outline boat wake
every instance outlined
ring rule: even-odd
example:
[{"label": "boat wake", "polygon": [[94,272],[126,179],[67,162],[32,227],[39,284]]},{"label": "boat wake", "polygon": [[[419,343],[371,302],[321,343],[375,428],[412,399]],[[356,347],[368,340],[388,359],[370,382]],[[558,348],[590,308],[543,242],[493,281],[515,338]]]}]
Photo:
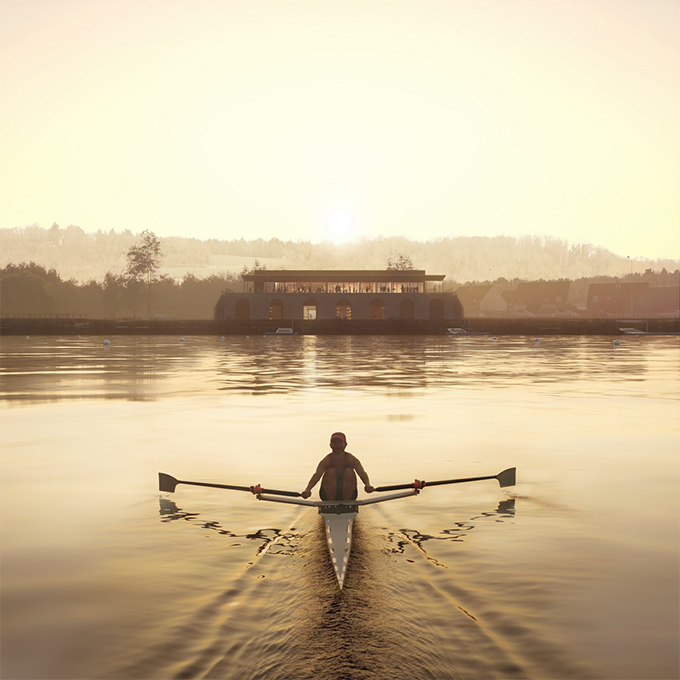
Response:
[{"label": "boat wake", "polygon": [[[511,598],[499,596],[492,584],[485,583],[475,568],[474,543],[490,526],[515,521],[515,499],[506,499],[493,511],[481,513],[432,535],[412,529],[388,530],[373,523],[376,518],[389,525],[388,513],[360,512],[354,523],[353,547],[343,589],[339,589],[326,545],[324,522],[312,509],[300,508],[287,529],[262,529],[242,535],[180,509],[170,501],[161,504],[161,522],[187,522],[202,530],[213,531],[229,542],[254,540],[253,558],[219,590],[200,597],[194,610],[164,625],[163,634],[152,636],[165,641],[138,653],[115,676],[122,678],[217,678],[229,680],[283,679],[368,680],[424,678],[430,680],[516,678],[526,679],[595,677],[591,671],[578,666],[556,643],[542,639],[540,627],[519,611]],[[458,546],[455,562],[441,556],[439,546]]]}]

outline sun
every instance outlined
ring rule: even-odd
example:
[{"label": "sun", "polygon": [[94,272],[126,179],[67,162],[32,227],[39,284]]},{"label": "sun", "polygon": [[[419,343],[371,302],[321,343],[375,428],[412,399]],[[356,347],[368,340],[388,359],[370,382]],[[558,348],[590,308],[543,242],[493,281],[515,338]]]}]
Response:
[{"label": "sun", "polygon": [[327,231],[333,243],[337,244],[341,244],[351,240],[354,229],[354,221],[350,215],[343,211],[337,211],[328,216],[327,223]]}]

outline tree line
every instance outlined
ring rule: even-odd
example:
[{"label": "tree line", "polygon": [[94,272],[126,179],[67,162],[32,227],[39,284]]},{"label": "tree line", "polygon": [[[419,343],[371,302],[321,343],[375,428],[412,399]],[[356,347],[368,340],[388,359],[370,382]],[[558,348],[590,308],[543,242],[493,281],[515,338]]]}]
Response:
[{"label": "tree line", "polygon": [[188,274],[178,281],[158,273],[163,252],[160,241],[153,232],[145,231],[127,250],[125,269],[120,273],[107,272],[101,281],[91,280],[83,285],[74,279],[63,280],[55,269],[48,269],[34,262],[15,264],[11,263],[0,270],[0,313],[4,316],[61,315],[83,316],[91,318],[106,318],[135,317],[145,308],[147,316],[194,319],[213,319],[214,305],[221,294],[240,281],[238,276],[213,276],[201,279]]},{"label": "tree line", "polygon": [[159,276],[150,287],[146,282],[120,274],[107,273],[101,281],[92,280],[82,284],[73,279],[63,280],[54,269],[47,270],[43,266],[31,263],[10,264],[0,270],[0,311],[3,316],[71,315],[105,319],[120,318],[132,318],[149,313],[158,318],[213,319],[214,306],[222,293],[238,284],[238,277],[213,276],[203,279],[188,275],[177,281],[165,276]]},{"label": "tree line", "polygon": [[[623,276],[630,273],[631,260],[602,248],[587,244],[572,244],[557,238],[530,236],[516,238],[503,236],[492,237],[454,236],[425,242],[399,237],[383,237],[340,245],[276,239],[233,239],[229,240],[168,237],[162,239],[163,256],[158,273],[178,279],[190,272],[200,278],[237,275],[244,265],[251,267],[256,258],[269,268],[304,269],[384,269],[390,259],[396,268],[401,254],[406,254],[416,269],[424,269],[433,274],[443,274],[455,282],[494,280],[500,278],[529,280],[605,276]],[[77,226],[62,227],[54,224],[46,229],[36,225],[10,229],[0,229],[0,268],[8,264],[32,261],[48,270],[55,269],[64,278],[84,282],[100,279],[103,272],[122,273],[126,266],[126,254],[140,237],[129,230],[89,233]],[[653,260],[635,258],[632,263],[636,274],[648,269],[673,271],[680,267],[680,261],[671,259]]]},{"label": "tree line", "polygon": [[[224,291],[242,291],[242,275],[256,268],[246,269],[238,275],[212,276],[201,279],[189,274],[178,280],[162,275],[149,279],[148,273],[143,277],[131,276],[130,272],[118,274],[107,272],[101,281],[91,280],[84,284],[72,279],[63,279],[55,270],[30,262],[8,265],[0,270],[0,312],[2,316],[45,316],[63,315],[82,316],[95,319],[133,318],[143,314],[158,318],[181,319],[212,319],[216,302]],[[658,272],[648,269],[645,273],[629,275],[618,280],[646,281],[652,286],[680,286],[680,271],[668,272],[664,270]],[[571,280],[569,304],[585,306],[589,284],[616,280],[612,277],[596,277]],[[493,283],[501,292],[516,289],[522,279],[500,279],[472,283]],[[462,284],[449,281],[444,287],[453,292]]]},{"label": "tree line", "polygon": [[[142,314],[148,317],[184,319],[212,319],[214,306],[223,292],[242,290],[244,275],[268,268],[256,258],[251,267],[243,266],[239,274],[229,273],[201,278],[189,273],[178,279],[159,273],[161,261],[165,256],[165,246],[153,232],[146,230],[131,242],[123,256],[123,265],[119,273],[108,270],[101,279],[82,283],[74,278],[64,279],[56,270],[34,262],[9,263],[0,270],[0,312],[1,316],[67,315],[106,319],[137,317]],[[620,280],[645,281],[652,286],[680,286],[680,269],[670,273],[664,268],[659,272],[649,267],[644,273],[629,273]],[[519,282],[528,279],[487,276],[482,280],[463,281],[447,280],[443,289],[453,292],[461,285],[491,283],[497,286],[500,292],[516,289]],[[595,276],[571,280],[569,304],[585,307],[588,284],[616,279],[610,276]],[[391,270],[411,270],[415,268],[412,255],[389,250],[379,268]]]}]

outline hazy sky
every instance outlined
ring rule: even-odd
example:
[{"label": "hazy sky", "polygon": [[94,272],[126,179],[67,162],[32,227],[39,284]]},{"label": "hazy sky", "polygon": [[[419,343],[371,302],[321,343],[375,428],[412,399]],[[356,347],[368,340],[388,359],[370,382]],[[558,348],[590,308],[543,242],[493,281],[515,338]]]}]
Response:
[{"label": "hazy sky", "polygon": [[680,258],[680,8],[679,0],[305,0],[0,0],[2,189],[0,227],[77,224],[87,231],[116,229],[221,239],[254,237],[338,241],[400,234],[420,240],[459,235],[547,235],[604,246],[622,255]]}]

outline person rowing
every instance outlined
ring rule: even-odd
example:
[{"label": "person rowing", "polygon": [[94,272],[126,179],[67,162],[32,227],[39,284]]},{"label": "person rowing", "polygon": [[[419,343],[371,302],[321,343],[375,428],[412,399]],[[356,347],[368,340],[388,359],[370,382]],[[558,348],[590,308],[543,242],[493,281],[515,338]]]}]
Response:
[{"label": "person rowing", "polygon": [[364,485],[364,490],[368,493],[372,493],[374,488],[370,483],[369,478],[360,461],[352,454],[346,451],[347,443],[346,436],[341,432],[336,432],[331,435],[330,444],[332,451],[322,459],[304,491],[300,495],[305,499],[311,497],[311,491],[321,478],[320,496],[322,500],[327,501],[355,500],[357,496],[357,484],[356,475],[358,474]]},{"label": "person rowing", "polygon": [[[516,468],[509,468],[495,475],[432,481],[428,482],[417,480],[411,483],[374,487],[370,485],[368,477],[360,463],[353,455],[346,452],[346,439],[343,433],[334,433],[331,437],[332,452],[321,461],[307,488],[302,492],[264,488],[260,485],[244,486],[206,482],[180,480],[165,473],[159,473],[159,491],[173,493],[178,484],[183,484],[248,492],[256,496],[257,500],[317,507],[324,521],[328,549],[339,587],[343,587],[351,550],[353,523],[360,507],[380,502],[416,496],[426,487],[496,479],[501,487],[514,486],[516,482]],[[356,499],[356,473],[365,483],[367,493],[393,491],[398,493],[370,498]],[[308,500],[311,490],[323,476],[324,480],[321,487],[321,501]],[[328,502],[329,497],[335,499]]]}]

